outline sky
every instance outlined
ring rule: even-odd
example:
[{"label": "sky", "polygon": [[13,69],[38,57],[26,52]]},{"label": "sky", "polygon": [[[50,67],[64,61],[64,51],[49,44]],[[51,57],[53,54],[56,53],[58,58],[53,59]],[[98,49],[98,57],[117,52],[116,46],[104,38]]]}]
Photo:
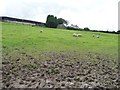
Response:
[{"label": "sky", "polygon": [[18,18],[26,19],[43,22],[46,22],[46,18],[48,14],[53,15],[58,17],[59,18],[64,18],[64,19],[69,21],[69,24],[71,24],[77,25],[81,28],[87,27],[93,30],[102,30],[107,31],[105,30],[113,31],[117,31],[118,29],[118,1],[120,0],[0,0],[0,16],[8,16]]}]

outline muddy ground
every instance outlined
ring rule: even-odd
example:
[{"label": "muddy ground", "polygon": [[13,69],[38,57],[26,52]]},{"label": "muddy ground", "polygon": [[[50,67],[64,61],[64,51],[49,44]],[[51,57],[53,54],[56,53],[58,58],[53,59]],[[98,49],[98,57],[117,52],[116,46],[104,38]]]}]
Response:
[{"label": "muddy ground", "polygon": [[3,54],[2,65],[2,76],[3,88],[100,88],[98,89],[107,88],[112,88],[119,87],[118,82],[119,84],[118,77],[118,69],[117,60],[114,60],[111,58],[101,56],[98,54],[94,54],[94,55],[89,52],[89,53],[84,55],[76,53],[77,52],[71,53],[72,52],[67,53],[63,52],[58,53],[54,52],[45,52],[40,54],[39,53],[39,57],[35,57],[31,55],[25,54],[27,53],[19,53],[19,55],[17,56],[11,56],[7,54]]}]

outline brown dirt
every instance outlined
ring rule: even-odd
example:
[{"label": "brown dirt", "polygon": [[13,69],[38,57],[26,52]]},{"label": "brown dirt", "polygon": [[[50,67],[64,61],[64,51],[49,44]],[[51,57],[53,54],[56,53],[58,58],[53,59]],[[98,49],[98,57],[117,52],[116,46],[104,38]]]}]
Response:
[{"label": "brown dirt", "polygon": [[[62,53],[50,52],[46,52],[39,54],[39,58],[37,57],[32,56],[25,53],[19,54],[19,56],[12,56],[4,54],[3,57],[2,68],[3,88],[49,88],[110,88],[119,87],[118,82],[119,84],[118,77],[118,70],[117,61],[115,61],[109,58],[102,57],[99,55],[98,54],[94,55],[90,53],[89,53],[85,55],[79,54],[75,52],[73,53],[69,52],[69,53],[60,52]],[[112,65],[115,64],[114,66]]]}]

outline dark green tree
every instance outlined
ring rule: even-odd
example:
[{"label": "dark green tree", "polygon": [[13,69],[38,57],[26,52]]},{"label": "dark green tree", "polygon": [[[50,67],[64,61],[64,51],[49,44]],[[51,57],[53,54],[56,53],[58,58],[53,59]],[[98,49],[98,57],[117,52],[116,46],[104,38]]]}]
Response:
[{"label": "dark green tree", "polygon": [[62,18],[58,18],[58,24],[66,24],[67,26],[68,22],[68,21]]},{"label": "dark green tree", "polygon": [[85,26],[84,31],[90,31],[90,30],[87,26],[86,28]]},{"label": "dark green tree", "polygon": [[47,18],[46,22],[46,26],[52,28],[56,28],[58,24],[58,22],[57,17],[56,17],[52,15],[48,15]]},{"label": "dark green tree", "polygon": [[68,21],[62,18],[58,18],[57,20],[57,17],[53,15],[48,15],[47,18],[46,22],[46,26],[51,28],[55,28],[59,25],[57,24],[66,24],[67,26],[68,22]]}]

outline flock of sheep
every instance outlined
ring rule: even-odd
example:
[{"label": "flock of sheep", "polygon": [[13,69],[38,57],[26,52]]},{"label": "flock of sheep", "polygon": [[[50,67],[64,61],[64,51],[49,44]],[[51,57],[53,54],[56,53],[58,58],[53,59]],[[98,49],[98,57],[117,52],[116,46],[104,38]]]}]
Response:
[{"label": "flock of sheep", "polygon": [[[73,37],[82,37],[82,34],[79,34],[73,33]],[[93,34],[93,37],[100,38],[100,35],[97,35]]]},{"label": "flock of sheep", "polygon": [[97,35],[93,34],[93,38],[94,37],[100,38],[100,35]]},{"label": "flock of sheep", "polygon": [[[73,37],[82,37],[82,34],[79,34],[73,33]],[[100,38],[100,33],[99,35],[97,34],[98,35],[93,34],[93,37]],[[40,33],[44,32],[42,31],[44,30],[40,30]]]}]

